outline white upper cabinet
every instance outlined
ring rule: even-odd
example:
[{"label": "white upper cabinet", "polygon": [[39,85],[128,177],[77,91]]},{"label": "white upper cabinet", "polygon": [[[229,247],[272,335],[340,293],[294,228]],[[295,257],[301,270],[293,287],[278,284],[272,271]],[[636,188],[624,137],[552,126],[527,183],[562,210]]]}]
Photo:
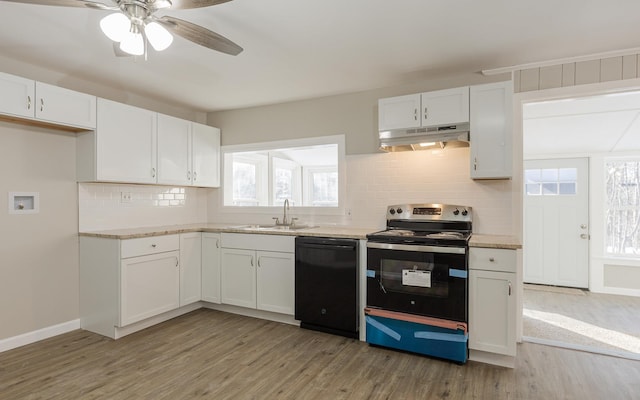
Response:
[{"label": "white upper cabinet", "polygon": [[469,122],[469,87],[466,86],[458,88],[429,92],[421,94],[421,106],[422,126],[435,126],[460,123]]},{"label": "white upper cabinet", "polygon": [[219,169],[220,137],[220,129],[162,114],[158,114],[158,183],[163,184],[189,185],[204,187],[219,187],[220,175]]},{"label": "white upper cabinet", "polygon": [[158,162],[158,178],[157,182],[161,184],[178,185],[191,185],[192,181],[191,164],[191,122],[186,120],[181,119],[161,114],[158,114],[157,140]]},{"label": "white upper cabinet", "polygon": [[90,95],[8,74],[0,73],[0,114],[65,126],[86,129],[96,129],[96,97]]},{"label": "white upper cabinet", "polygon": [[97,99],[98,118],[96,131],[80,134],[77,139],[77,161],[78,169],[77,173],[79,181],[94,181],[140,183],[156,183],[156,124],[157,114],[147,110],[103,99]]},{"label": "white upper cabinet", "polygon": [[0,73],[0,113],[13,116],[29,118],[34,118],[35,114],[35,81],[3,73]]},{"label": "white upper cabinet", "polygon": [[406,129],[417,128],[421,126],[421,118],[419,110],[421,109],[421,101],[420,94],[414,94],[410,95],[400,96],[389,98],[379,99],[379,108],[378,112],[379,120],[379,131],[399,129]]},{"label": "white upper cabinet", "polygon": [[457,88],[381,99],[379,101],[379,131],[399,129],[409,129],[450,124],[469,122],[469,86]]},{"label": "white upper cabinet", "polygon": [[193,122],[192,127],[192,182],[194,186],[213,187],[220,187],[220,129],[206,125]]},{"label": "white upper cabinet", "polygon": [[54,86],[39,82],[35,83],[36,94],[35,115],[36,119],[62,125],[91,129],[96,129],[96,97],[67,89]]},{"label": "white upper cabinet", "polygon": [[513,89],[511,81],[472,86],[470,94],[470,133],[471,179],[507,179],[512,177],[512,97]]}]

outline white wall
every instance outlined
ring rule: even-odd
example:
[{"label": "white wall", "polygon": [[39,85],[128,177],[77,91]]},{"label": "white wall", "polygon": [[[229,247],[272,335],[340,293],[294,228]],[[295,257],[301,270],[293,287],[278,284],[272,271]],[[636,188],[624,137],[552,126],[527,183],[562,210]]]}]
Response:
[{"label": "white wall", "polygon": [[[165,186],[88,183],[79,183],[78,188],[79,210],[79,231],[91,231],[156,226],[196,223],[207,221],[207,194],[211,189]],[[122,193],[131,194],[131,201],[122,201]]]},{"label": "white wall", "polygon": [[[291,216],[298,216],[302,222],[323,225],[351,225],[355,227],[380,229],[385,226],[386,206],[393,204],[410,202],[421,203],[446,203],[472,206],[474,219],[473,228],[475,232],[498,234],[511,234],[513,230],[511,214],[512,201],[512,180],[500,180],[474,181],[470,179],[469,148],[442,149],[444,150],[372,154],[347,156],[347,207],[351,215],[337,216],[325,215],[305,216],[296,214],[295,208],[291,208]],[[221,189],[210,192],[208,206],[208,218],[209,222],[232,223],[270,223],[273,216],[280,216],[281,213],[250,214],[239,212],[227,212],[222,209]]]},{"label": "white wall", "polygon": [[[0,340],[54,325],[78,319],[78,244],[77,185],[75,181],[75,135],[56,131],[0,121],[0,169],[2,176],[0,180],[0,247],[2,258],[0,265]],[[15,191],[40,193],[40,213],[28,215],[8,214],[8,192]]]}]

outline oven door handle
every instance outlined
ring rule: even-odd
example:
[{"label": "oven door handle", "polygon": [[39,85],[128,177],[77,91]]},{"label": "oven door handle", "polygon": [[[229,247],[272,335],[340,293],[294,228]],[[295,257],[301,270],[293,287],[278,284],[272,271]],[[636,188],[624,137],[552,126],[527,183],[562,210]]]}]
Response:
[{"label": "oven door handle", "polygon": [[373,242],[367,242],[367,248],[372,248],[376,249],[389,250],[412,251],[419,252],[435,253],[454,254],[466,254],[466,247],[455,247],[433,246],[410,245],[400,244],[385,243]]}]

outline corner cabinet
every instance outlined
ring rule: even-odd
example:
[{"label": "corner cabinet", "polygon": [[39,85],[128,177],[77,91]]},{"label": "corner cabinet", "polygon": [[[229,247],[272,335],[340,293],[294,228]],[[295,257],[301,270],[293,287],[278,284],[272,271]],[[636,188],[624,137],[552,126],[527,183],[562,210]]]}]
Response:
[{"label": "corner cabinet", "polygon": [[295,261],[294,254],[295,240],[293,236],[240,234],[222,233],[221,266],[221,303],[290,315],[294,315],[294,287]]},{"label": "corner cabinet", "polygon": [[8,74],[0,73],[0,114],[25,120],[29,120],[51,125],[81,129],[96,129],[96,97],[86,94]]},{"label": "corner cabinet", "polygon": [[470,86],[470,149],[471,167],[470,174],[472,179],[508,179],[512,177],[512,137],[513,133],[512,110],[512,100],[513,86],[511,81]]},{"label": "corner cabinet", "polygon": [[516,250],[471,247],[469,251],[469,339],[470,359],[495,363],[510,367],[516,354],[516,330],[517,282],[516,278],[517,260]]},{"label": "corner cabinet", "polygon": [[213,127],[161,114],[158,114],[157,138],[158,160],[158,176],[157,183],[162,184],[173,184],[185,186],[219,187],[219,174],[220,130]]},{"label": "corner cabinet", "polygon": [[221,277],[221,236],[217,233],[210,233],[204,232],[202,235],[202,257],[201,286],[202,300],[212,303],[221,304],[221,285],[220,281]]}]

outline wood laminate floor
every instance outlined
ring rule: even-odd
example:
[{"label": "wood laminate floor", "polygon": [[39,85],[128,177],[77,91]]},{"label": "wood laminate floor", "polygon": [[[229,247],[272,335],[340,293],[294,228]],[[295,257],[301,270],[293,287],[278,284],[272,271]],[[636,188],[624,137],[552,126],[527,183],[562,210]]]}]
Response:
[{"label": "wood laminate floor", "polygon": [[76,331],[0,354],[0,400],[25,399],[379,399],[640,399],[640,362],[527,343],[519,345],[516,369],[509,369],[472,362],[463,365],[371,346],[359,341],[302,329],[298,327],[204,309],[202,309],[115,341],[84,331]]}]

